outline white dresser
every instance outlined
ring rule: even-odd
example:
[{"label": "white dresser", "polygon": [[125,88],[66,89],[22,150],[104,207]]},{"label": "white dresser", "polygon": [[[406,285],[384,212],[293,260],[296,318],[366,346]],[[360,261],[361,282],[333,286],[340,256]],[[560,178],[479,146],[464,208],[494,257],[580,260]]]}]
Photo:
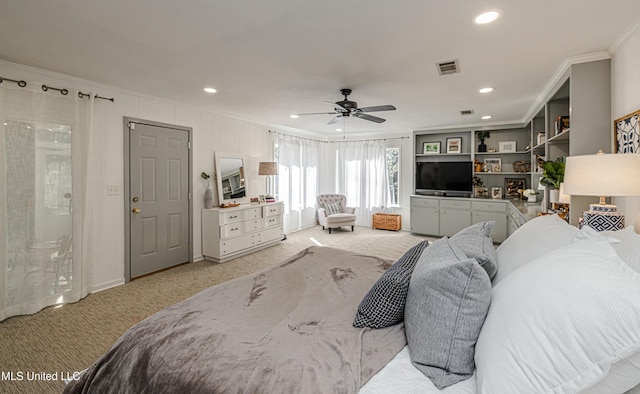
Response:
[{"label": "white dresser", "polygon": [[247,204],[231,208],[215,208],[202,210],[202,236],[203,254],[205,259],[217,262],[223,262],[276,244],[283,239],[283,202],[276,202],[257,205]]}]

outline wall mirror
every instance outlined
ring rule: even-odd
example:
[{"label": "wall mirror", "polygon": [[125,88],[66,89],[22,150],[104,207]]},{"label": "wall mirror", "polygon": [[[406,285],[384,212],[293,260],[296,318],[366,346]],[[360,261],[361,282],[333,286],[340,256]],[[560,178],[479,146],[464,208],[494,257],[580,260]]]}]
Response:
[{"label": "wall mirror", "polygon": [[216,179],[218,192],[219,204],[240,204],[249,202],[248,182],[245,178],[246,170],[245,172],[246,160],[241,154],[216,152],[215,157]]}]

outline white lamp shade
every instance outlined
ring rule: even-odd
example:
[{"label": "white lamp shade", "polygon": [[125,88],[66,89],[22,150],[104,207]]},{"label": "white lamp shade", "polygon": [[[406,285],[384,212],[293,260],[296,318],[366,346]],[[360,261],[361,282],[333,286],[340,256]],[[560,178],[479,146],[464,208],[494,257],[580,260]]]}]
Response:
[{"label": "white lamp shade", "polygon": [[260,162],[259,164],[259,168],[258,175],[278,175],[278,167],[277,162]]},{"label": "white lamp shade", "polygon": [[570,204],[570,195],[566,194],[564,191],[564,183],[561,183],[560,186],[559,194],[559,198],[558,202],[561,203],[566,204]]},{"label": "white lamp shade", "polygon": [[573,156],[567,157],[564,180],[564,193],[571,195],[598,196],[640,196],[640,154],[595,154],[591,155]]}]

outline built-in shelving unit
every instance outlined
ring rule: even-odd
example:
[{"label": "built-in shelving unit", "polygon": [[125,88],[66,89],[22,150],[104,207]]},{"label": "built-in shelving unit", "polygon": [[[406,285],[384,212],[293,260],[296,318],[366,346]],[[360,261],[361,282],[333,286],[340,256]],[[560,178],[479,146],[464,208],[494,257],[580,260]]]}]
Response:
[{"label": "built-in shelving unit", "polygon": [[[415,162],[434,161],[459,161],[468,160],[475,164],[496,161],[500,163],[499,171],[489,172],[485,165],[482,171],[474,171],[473,176],[480,179],[491,195],[491,188],[506,188],[506,183],[513,179],[524,180],[524,187],[537,189],[543,171],[538,165],[539,160],[551,161],[572,155],[594,154],[599,148],[609,153],[611,147],[610,84],[610,59],[604,59],[570,65],[559,78],[535,111],[533,116],[524,123],[506,126],[500,125],[487,126],[480,128],[462,128],[447,130],[414,130]],[[576,225],[581,214],[596,199],[588,197],[571,196],[570,222]],[[461,138],[460,153],[446,154],[447,140],[451,138]],[[489,131],[491,136],[485,140],[488,152],[479,152],[476,134],[481,131]],[[440,142],[441,154],[423,154],[424,143]],[[516,152],[500,152],[500,142],[516,142]],[[513,162],[530,162],[530,171],[518,172],[513,170]],[[549,201],[547,192],[545,196],[545,204]],[[544,133],[544,138],[539,140],[540,133]],[[503,189],[503,197],[508,197]]]}]

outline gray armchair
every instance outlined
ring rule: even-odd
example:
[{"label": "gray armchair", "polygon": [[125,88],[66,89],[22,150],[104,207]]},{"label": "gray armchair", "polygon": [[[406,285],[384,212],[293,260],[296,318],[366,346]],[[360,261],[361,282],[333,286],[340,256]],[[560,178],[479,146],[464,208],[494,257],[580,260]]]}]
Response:
[{"label": "gray armchair", "polygon": [[318,223],[323,226],[323,230],[327,227],[330,235],[332,229],[350,225],[353,232],[356,218],[355,212],[355,208],[346,207],[346,196],[339,194],[325,194],[317,196],[318,212]]}]

